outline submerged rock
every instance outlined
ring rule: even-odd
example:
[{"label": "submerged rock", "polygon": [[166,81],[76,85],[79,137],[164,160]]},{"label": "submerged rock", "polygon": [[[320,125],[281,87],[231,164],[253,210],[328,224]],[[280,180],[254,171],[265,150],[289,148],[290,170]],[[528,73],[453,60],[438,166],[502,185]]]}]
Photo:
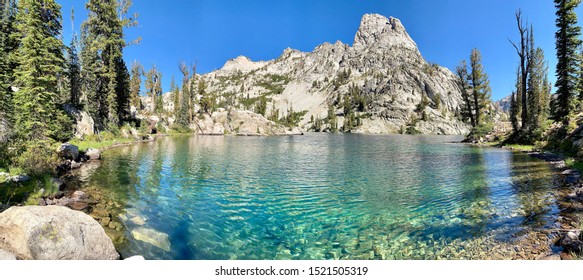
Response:
[{"label": "submerged rock", "polygon": [[0,214],[0,248],[14,253],[18,258],[28,260],[112,260],[119,259],[119,255],[115,249],[111,240],[105,233],[102,227],[93,219],[84,213],[59,206],[27,206],[25,207],[13,207]]},{"label": "submerged rock", "polygon": [[130,221],[137,225],[142,226],[146,224],[147,219],[141,216],[136,216],[132,218],[131,217]]},{"label": "submerged rock", "polygon": [[148,228],[143,227],[139,227],[131,231],[132,236],[137,240],[142,241],[148,243],[165,251],[170,252],[171,243],[170,243],[168,234],[164,233]]}]

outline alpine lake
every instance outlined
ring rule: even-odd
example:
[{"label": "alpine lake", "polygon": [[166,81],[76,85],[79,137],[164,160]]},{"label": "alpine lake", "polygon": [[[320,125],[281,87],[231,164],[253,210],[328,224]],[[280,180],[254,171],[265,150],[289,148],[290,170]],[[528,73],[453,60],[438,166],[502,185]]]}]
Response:
[{"label": "alpine lake", "polygon": [[75,174],[80,188],[97,202],[90,213],[103,225],[123,257],[141,255],[148,259],[268,260],[277,259],[305,260],[336,259],[432,260],[441,259],[531,259],[546,255],[557,249],[552,244],[553,230],[561,227],[560,177],[547,162],[511,150],[458,144],[462,137],[442,136],[373,135],[312,133],[301,136],[269,137],[204,136],[184,136],[164,137],[152,142],[120,147],[103,152],[102,160],[85,165]]}]

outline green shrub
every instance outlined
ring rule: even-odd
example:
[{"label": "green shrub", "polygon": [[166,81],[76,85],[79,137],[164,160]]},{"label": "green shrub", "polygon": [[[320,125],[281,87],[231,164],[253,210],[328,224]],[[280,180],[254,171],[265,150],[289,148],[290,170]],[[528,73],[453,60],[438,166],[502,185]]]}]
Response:
[{"label": "green shrub", "polygon": [[35,175],[54,174],[56,167],[59,163],[59,159],[56,150],[55,142],[48,140],[32,140],[25,143],[22,147],[22,152],[16,159],[17,166],[21,168],[29,175]]},{"label": "green shrub", "polygon": [[166,127],[160,122],[159,121],[156,125],[156,130],[158,134],[166,134],[167,132]]},{"label": "green shrub", "polygon": [[188,127],[175,124],[176,125],[171,126],[170,129],[169,133],[172,134],[183,134],[192,133],[192,130]]},{"label": "green shrub", "polygon": [[50,128],[50,134],[49,136],[57,141],[62,142],[66,141],[72,138],[74,129],[73,128],[73,121],[70,116],[69,116],[62,111],[58,111],[56,115],[53,119],[47,120]]},{"label": "green shrub", "polygon": [[566,159],[565,160],[565,164],[568,168],[575,169],[581,171],[583,171],[583,162],[581,161],[576,160],[573,158],[568,158]]},{"label": "green shrub", "polygon": [[111,141],[115,139],[116,138],[116,134],[112,132],[108,131],[104,131],[99,133],[98,138],[101,141]]},{"label": "green shrub", "polygon": [[422,133],[413,126],[410,126],[406,128],[405,133],[405,134],[414,135],[420,134]]},{"label": "green shrub", "polygon": [[490,122],[489,122],[478,125],[477,127],[476,127],[472,129],[471,135],[472,135],[477,138],[486,136],[487,135],[493,131],[494,127],[494,123]]}]

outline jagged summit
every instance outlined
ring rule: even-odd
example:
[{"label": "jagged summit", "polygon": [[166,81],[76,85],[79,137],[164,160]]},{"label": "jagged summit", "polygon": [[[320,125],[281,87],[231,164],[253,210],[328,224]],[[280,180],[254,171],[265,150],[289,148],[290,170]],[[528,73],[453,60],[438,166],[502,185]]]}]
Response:
[{"label": "jagged summit", "polygon": [[263,61],[255,62],[253,61],[247,57],[241,55],[236,58],[228,60],[225,64],[221,70],[221,71],[226,72],[236,71],[249,72],[254,70],[260,68],[266,64],[267,63]]},{"label": "jagged summit", "polygon": [[394,47],[400,47],[417,51],[417,45],[411,38],[399,19],[391,17],[390,18],[377,14],[365,14],[362,18],[360,26],[356,34],[353,47],[358,49],[362,48],[371,47],[389,48]]}]

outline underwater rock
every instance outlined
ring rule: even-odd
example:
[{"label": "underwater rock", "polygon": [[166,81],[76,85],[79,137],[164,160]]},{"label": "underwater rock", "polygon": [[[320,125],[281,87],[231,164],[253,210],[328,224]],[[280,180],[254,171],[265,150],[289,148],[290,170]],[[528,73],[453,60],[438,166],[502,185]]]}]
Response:
[{"label": "underwater rock", "polygon": [[148,243],[165,251],[170,252],[171,243],[170,243],[168,234],[164,233],[148,228],[143,227],[139,227],[131,231],[132,236],[137,240],[142,241]]},{"label": "underwater rock", "polygon": [[142,226],[146,224],[147,219],[141,216],[136,216],[132,218],[131,217],[130,221],[137,225]]}]

